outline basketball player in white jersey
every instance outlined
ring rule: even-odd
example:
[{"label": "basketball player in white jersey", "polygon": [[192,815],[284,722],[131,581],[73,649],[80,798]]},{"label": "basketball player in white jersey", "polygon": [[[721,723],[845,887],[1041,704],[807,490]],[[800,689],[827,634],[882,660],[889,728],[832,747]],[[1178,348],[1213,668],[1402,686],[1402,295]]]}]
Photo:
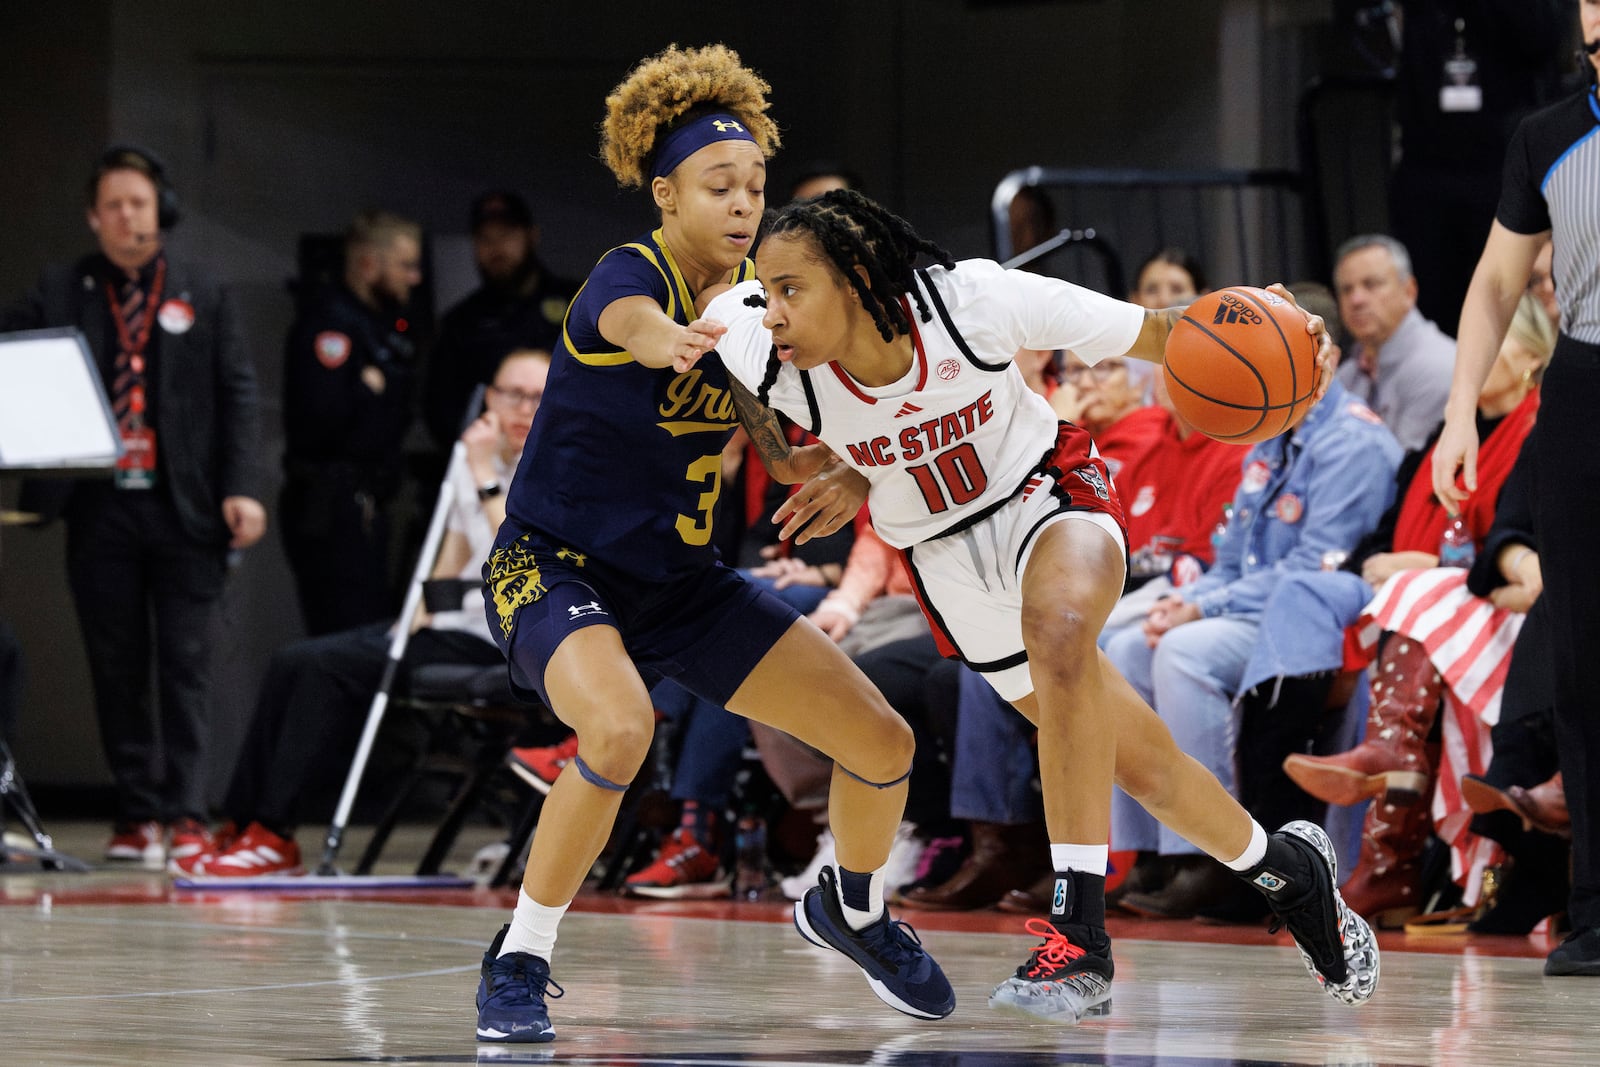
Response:
[{"label": "basketball player in white jersey", "polygon": [[[963,658],[1039,728],[1039,751],[1055,881],[1051,916],[1026,924],[1042,941],[1018,970],[995,989],[989,1002],[1070,1023],[1109,1011],[1113,961],[1105,924],[1104,890],[1112,779],[1161,820],[1258,887],[1292,934],[1313,977],[1340,1001],[1357,1005],[1372,995],[1378,976],[1378,949],[1369,927],[1337,895],[1332,846],[1319,826],[1298,821],[1269,836],[1201,765],[1180,752],[1162,722],[1096,649],[1095,639],[1123,587],[1126,557],[1122,510],[1092,440],[1027,388],[1011,357],[1019,349],[1070,349],[1089,363],[1122,355],[1158,363],[1180,309],[1152,312],[1064,282],[976,260],[956,264],[902,220],[856,192],[840,191],[790,206],[777,216],[757,256],[757,278],[721,294],[704,310],[702,322],[722,334],[716,348],[743,403],[756,398],[807,427],[868,478],[874,526],[902,554],[943,651]],[[1307,323],[1323,351],[1329,343],[1321,319]],[[795,924],[807,935],[807,900],[796,904]],[[914,270],[919,254],[938,264]],[[1332,369],[1324,364],[1319,399]]]}]

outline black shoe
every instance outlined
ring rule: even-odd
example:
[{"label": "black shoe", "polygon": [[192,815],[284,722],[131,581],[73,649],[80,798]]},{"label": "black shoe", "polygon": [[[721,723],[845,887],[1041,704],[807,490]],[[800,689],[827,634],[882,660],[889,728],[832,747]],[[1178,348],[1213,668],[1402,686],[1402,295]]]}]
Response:
[{"label": "black shoe", "polygon": [[1274,917],[1271,932],[1287,926],[1310,974],[1338,1001],[1357,1006],[1371,997],[1379,980],[1380,962],[1378,946],[1368,923],[1346,906],[1337,889],[1335,853],[1326,833],[1314,823],[1296,820],[1271,835],[1275,845],[1286,845],[1301,857],[1289,870],[1278,870],[1265,861],[1246,875],[1266,896]]},{"label": "black shoe", "polygon": [[1568,936],[1547,958],[1543,973],[1548,976],[1600,976],[1600,927],[1589,926]]}]

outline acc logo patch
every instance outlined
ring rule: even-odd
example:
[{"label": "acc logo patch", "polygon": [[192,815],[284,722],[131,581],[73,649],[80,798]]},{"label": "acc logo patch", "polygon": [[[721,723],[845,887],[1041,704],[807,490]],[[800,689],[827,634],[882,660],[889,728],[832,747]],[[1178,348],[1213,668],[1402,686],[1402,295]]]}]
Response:
[{"label": "acc logo patch", "polygon": [[174,298],[161,303],[157,313],[157,320],[164,331],[170,334],[179,335],[185,333],[194,325],[195,313],[193,306],[186,301]]},{"label": "acc logo patch", "polygon": [[1275,513],[1280,520],[1287,524],[1296,524],[1303,516],[1303,504],[1300,498],[1294,494],[1283,494],[1277,501],[1275,507]]},{"label": "acc logo patch", "polygon": [[351,352],[351,340],[348,335],[337,331],[323,331],[316,335],[313,346],[318,361],[327,369],[336,369],[345,363]]},{"label": "acc logo patch", "polygon": [[1382,419],[1367,406],[1359,402],[1352,402],[1348,407],[1348,411],[1352,416],[1374,425],[1382,425]]},{"label": "acc logo patch", "polygon": [[1129,515],[1136,517],[1146,514],[1153,506],[1155,502],[1155,486],[1145,485],[1140,487],[1129,509]]},{"label": "acc logo patch", "polygon": [[961,368],[960,362],[952,357],[939,362],[936,368],[936,373],[941,380],[947,381],[952,380],[959,375]]},{"label": "acc logo patch", "polygon": [[1264,489],[1270,477],[1270,467],[1264,462],[1258,460],[1250,464],[1246,469],[1241,481],[1241,489],[1249,493],[1257,493]]}]

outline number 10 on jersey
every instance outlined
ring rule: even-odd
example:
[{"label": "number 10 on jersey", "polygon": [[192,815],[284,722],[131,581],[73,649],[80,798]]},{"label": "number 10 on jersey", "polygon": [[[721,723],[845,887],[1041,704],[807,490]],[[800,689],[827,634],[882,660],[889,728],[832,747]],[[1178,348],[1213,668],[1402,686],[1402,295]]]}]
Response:
[{"label": "number 10 on jersey", "polygon": [[980,497],[987,486],[987,475],[972,444],[962,443],[939,454],[930,463],[907,466],[907,470],[916,481],[931,515],[948,511],[951,506],[962,506]]}]

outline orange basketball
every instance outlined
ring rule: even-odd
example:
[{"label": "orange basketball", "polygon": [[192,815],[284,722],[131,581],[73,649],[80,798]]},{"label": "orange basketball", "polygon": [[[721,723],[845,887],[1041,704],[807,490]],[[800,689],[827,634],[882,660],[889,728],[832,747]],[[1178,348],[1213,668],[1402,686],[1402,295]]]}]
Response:
[{"label": "orange basketball", "polygon": [[1287,300],[1260,288],[1233,286],[1196,298],[1173,329],[1165,346],[1164,382],[1177,412],[1204,434],[1220,441],[1245,444],[1266,440],[1292,429],[1308,410],[1317,381],[1315,340],[1306,329],[1307,316]]}]

